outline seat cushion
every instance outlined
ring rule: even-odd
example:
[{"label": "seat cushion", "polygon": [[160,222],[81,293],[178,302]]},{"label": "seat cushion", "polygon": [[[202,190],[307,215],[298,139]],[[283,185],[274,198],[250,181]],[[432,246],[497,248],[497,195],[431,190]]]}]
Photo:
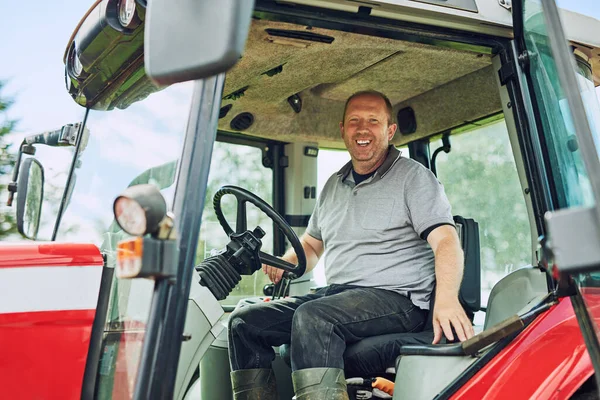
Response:
[{"label": "seat cushion", "polygon": [[434,334],[432,330],[415,333],[401,333],[381,335],[367,338],[361,340],[348,346],[344,354],[345,377],[366,377],[380,374],[388,368],[394,366],[396,358],[400,353],[400,348],[404,345],[414,345],[431,344],[433,340]]},{"label": "seat cushion", "polygon": [[[399,333],[382,335],[370,337],[361,340],[348,346],[344,354],[345,377],[364,377],[380,375],[390,367],[394,367],[396,358],[400,353],[400,348],[405,345],[427,345],[432,343],[434,335],[433,331],[425,331],[414,333]],[[279,347],[279,356],[290,366],[289,344],[285,344]]]}]

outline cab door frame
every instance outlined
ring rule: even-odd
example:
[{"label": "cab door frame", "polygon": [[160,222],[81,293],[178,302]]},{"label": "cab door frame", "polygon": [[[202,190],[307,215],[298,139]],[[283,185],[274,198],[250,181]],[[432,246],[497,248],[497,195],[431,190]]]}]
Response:
[{"label": "cab door frame", "polygon": [[[600,161],[598,150],[591,130],[575,73],[573,56],[569,51],[568,42],[561,24],[559,12],[554,0],[539,0],[544,20],[548,42],[557,71],[560,85],[564,92],[582,158],[589,177],[593,194],[596,201],[592,207],[573,208],[557,210],[550,202],[550,207],[544,218],[548,240],[542,244],[547,252],[546,259],[550,265],[559,266],[555,277],[564,282],[570,280],[569,274],[594,271],[600,269],[600,209],[598,202],[600,198]],[[529,68],[532,57],[540,57],[527,47],[524,15],[527,0],[518,0],[513,2],[513,25],[515,36],[514,46],[517,74],[526,78],[521,93],[525,103],[531,105],[527,119],[530,131],[537,134],[537,140],[541,145],[539,156],[547,163],[548,152],[543,141],[544,134],[538,100],[533,89],[533,78]],[[595,371],[596,383],[600,389],[600,344],[595,333],[594,325],[579,289],[575,286],[575,293],[569,293],[578,322]],[[550,198],[556,197],[550,190]]]}]

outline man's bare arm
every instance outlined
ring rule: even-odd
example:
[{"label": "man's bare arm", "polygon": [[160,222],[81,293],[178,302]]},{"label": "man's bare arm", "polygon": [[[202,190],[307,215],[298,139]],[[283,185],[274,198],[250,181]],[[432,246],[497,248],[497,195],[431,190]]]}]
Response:
[{"label": "man's bare arm", "polygon": [[[300,237],[300,241],[305,253],[307,263],[305,273],[309,272],[315,267],[323,253],[324,249],[323,242],[305,233]],[[284,271],[278,268],[277,268],[263,264],[262,268],[264,273],[269,275],[270,280],[274,283],[278,283],[280,281]],[[298,260],[295,252],[293,248],[289,248],[281,258],[284,260],[297,265]]]},{"label": "man's bare arm", "polygon": [[467,317],[458,299],[464,266],[464,256],[457,233],[455,228],[449,225],[443,225],[436,228],[428,235],[427,239],[434,252],[435,258],[436,294],[433,317],[434,337],[433,344],[438,343],[441,339],[443,333],[448,339],[453,340],[452,327],[454,327],[459,339],[463,341],[473,336],[474,332],[470,321]]}]

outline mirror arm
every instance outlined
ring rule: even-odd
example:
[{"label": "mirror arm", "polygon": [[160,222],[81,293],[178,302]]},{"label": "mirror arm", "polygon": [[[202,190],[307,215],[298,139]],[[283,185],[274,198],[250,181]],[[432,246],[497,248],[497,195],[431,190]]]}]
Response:
[{"label": "mirror arm", "polygon": [[53,147],[62,146],[75,146],[77,140],[80,123],[66,124],[59,129],[31,135],[25,137],[20,146],[11,181],[8,185],[8,189],[9,193],[6,205],[11,208],[14,198],[14,194],[18,191],[17,182],[18,176],[23,153],[29,155],[35,155],[35,144],[42,144]]},{"label": "mirror arm", "polygon": [[79,129],[80,123],[75,123],[73,124],[66,124],[59,129],[52,131],[43,132],[41,133],[28,136],[24,139],[24,143],[29,145],[38,144],[42,144],[53,147],[62,146],[75,146]]},{"label": "mirror arm", "polygon": [[11,182],[8,185],[8,192],[9,190],[8,199],[6,205],[11,208],[13,203],[14,198],[14,194],[16,193],[18,188],[17,186],[17,182],[22,156],[24,151],[28,145],[24,139],[19,148],[19,150],[13,171],[12,178]]}]

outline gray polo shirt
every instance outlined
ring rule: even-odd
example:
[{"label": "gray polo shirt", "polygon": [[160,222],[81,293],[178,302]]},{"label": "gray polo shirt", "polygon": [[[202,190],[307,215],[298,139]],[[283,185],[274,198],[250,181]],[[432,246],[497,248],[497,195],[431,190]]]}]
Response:
[{"label": "gray polo shirt", "polygon": [[429,244],[419,236],[429,228],[438,224],[454,224],[450,206],[441,184],[431,171],[412,159],[402,157],[395,147],[391,146],[386,159],[373,176],[357,185],[353,181],[351,161],[329,178],[320,195],[306,231],[309,235],[324,242],[325,254],[325,271],[328,284],[345,284],[380,288],[394,291],[410,297],[414,304],[423,309],[429,309],[429,298],[435,281],[434,256]]}]

